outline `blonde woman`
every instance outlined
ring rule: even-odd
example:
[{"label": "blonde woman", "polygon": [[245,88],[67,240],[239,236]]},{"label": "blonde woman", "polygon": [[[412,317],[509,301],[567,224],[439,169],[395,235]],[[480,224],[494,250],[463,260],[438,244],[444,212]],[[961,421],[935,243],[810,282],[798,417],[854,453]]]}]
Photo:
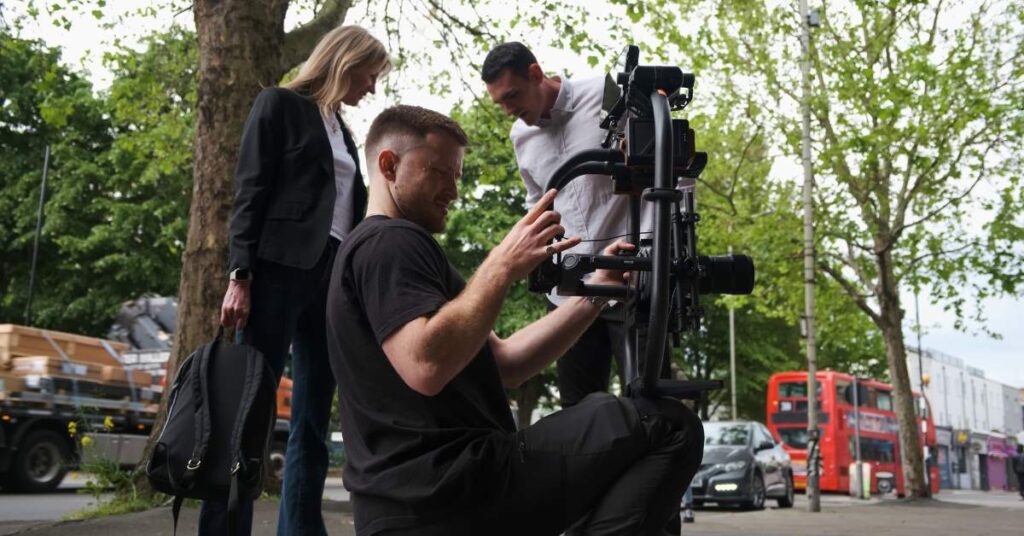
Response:
[{"label": "blonde woman", "polygon": [[[229,281],[221,312],[220,324],[242,330],[245,340],[262,352],[279,378],[291,349],[293,386],[289,439],[286,451],[278,534],[326,534],[320,508],[328,461],[326,441],[335,383],[329,364],[325,332],[325,310],[329,276],[337,247],[364,215],[367,197],[355,144],[339,113],[343,106],[355,106],[368,93],[374,93],[377,80],[392,67],[385,47],[361,27],[344,25],[324,35],[293,81],[279,87],[266,88],[257,96],[243,131],[236,174],[236,190],[229,232]],[[200,514],[200,534],[225,534],[228,520],[227,504],[205,501]],[[239,535],[251,533],[252,503],[248,501],[239,508]]]}]

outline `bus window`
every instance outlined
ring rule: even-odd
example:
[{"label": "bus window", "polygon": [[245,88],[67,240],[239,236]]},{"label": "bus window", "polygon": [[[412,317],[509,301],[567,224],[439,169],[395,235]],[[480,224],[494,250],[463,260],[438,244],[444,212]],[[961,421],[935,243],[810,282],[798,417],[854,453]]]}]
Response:
[{"label": "bus window", "polygon": [[[805,400],[799,400],[795,402],[795,410],[797,411],[806,412],[808,409],[808,402]],[[820,399],[816,401],[816,408],[821,411],[821,401]]]},{"label": "bus window", "polygon": [[836,398],[835,402],[838,404],[849,404],[846,399],[850,385],[849,383],[841,382],[837,382],[836,387]]},{"label": "bus window", "polygon": [[786,382],[779,384],[779,397],[782,398],[803,397],[807,397],[807,384],[803,382]]},{"label": "bus window", "polygon": [[776,429],[783,443],[791,448],[802,449],[806,449],[808,442],[808,434],[806,428],[798,427],[786,427]]},{"label": "bus window", "polygon": [[[807,382],[784,382],[779,384],[779,398],[807,398]],[[820,382],[816,384],[816,394],[820,399],[821,391],[821,384]]]},{"label": "bus window", "polygon": [[875,403],[874,407],[880,410],[885,411],[892,411],[892,400],[890,392],[880,390],[875,392]]},{"label": "bus window", "polygon": [[[866,437],[861,437],[861,459],[864,461],[871,461],[885,463],[895,463],[895,445],[893,441],[883,439]],[[855,445],[854,438],[851,434],[849,438],[849,450],[851,457],[855,455]]]}]

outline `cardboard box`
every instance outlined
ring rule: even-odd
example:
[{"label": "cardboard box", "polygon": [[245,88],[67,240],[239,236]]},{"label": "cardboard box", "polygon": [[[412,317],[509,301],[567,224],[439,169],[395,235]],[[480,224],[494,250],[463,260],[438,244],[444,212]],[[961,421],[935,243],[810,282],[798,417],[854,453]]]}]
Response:
[{"label": "cardboard box", "polygon": [[10,370],[13,365],[12,360],[17,357],[28,356],[40,356],[61,357],[61,350],[71,361],[101,365],[120,365],[118,359],[109,353],[104,343],[117,355],[128,349],[128,345],[119,342],[109,341],[56,331],[45,331],[41,329],[10,324],[0,324],[0,370]]}]

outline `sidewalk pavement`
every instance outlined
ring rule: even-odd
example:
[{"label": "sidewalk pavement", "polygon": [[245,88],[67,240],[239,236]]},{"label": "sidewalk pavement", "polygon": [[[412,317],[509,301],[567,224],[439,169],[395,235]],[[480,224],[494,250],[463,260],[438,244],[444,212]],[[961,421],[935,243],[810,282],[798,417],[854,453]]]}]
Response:
[{"label": "sidewalk pavement", "polygon": [[[1018,536],[1024,533],[1024,501],[1011,501],[1011,493],[958,492],[944,496],[949,500],[929,500],[909,502],[890,499],[859,501],[841,496],[824,496],[821,513],[811,514],[806,511],[805,496],[798,495],[795,507],[787,509],[769,508],[761,511],[747,512],[722,508],[713,508],[697,511],[697,523],[684,525],[684,534],[711,535],[818,536],[822,534],[860,536],[937,536],[949,534],[963,535]],[[138,513],[80,522],[60,522],[17,526],[0,522],[0,536],[51,536],[172,535],[170,508],[164,507]],[[348,502],[324,501],[324,515],[330,536],[355,536]],[[277,501],[263,500],[257,503],[253,536],[276,535]],[[178,534],[196,534],[197,508],[183,508]],[[993,502],[997,506],[981,506]]]},{"label": "sidewalk pavement", "polygon": [[[0,536],[130,536],[170,536],[174,534],[170,507],[162,507],[131,514],[107,517],[85,521],[53,522],[26,525],[21,522],[9,525],[0,521]],[[356,536],[348,503],[325,500],[323,504],[323,513],[329,536]],[[278,501],[262,500],[257,502],[254,514],[253,536],[275,536],[277,532]],[[198,507],[182,507],[177,534],[186,536],[197,534]]]}]

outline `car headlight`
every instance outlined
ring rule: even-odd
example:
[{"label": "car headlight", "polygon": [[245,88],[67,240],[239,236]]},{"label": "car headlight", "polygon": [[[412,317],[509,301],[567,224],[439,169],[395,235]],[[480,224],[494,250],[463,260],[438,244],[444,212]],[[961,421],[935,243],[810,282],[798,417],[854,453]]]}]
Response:
[{"label": "car headlight", "polygon": [[736,461],[724,463],[715,464],[714,468],[722,472],[729,472],[743,470],[746,466],[748,462],[740,460],[742,461]]}]

